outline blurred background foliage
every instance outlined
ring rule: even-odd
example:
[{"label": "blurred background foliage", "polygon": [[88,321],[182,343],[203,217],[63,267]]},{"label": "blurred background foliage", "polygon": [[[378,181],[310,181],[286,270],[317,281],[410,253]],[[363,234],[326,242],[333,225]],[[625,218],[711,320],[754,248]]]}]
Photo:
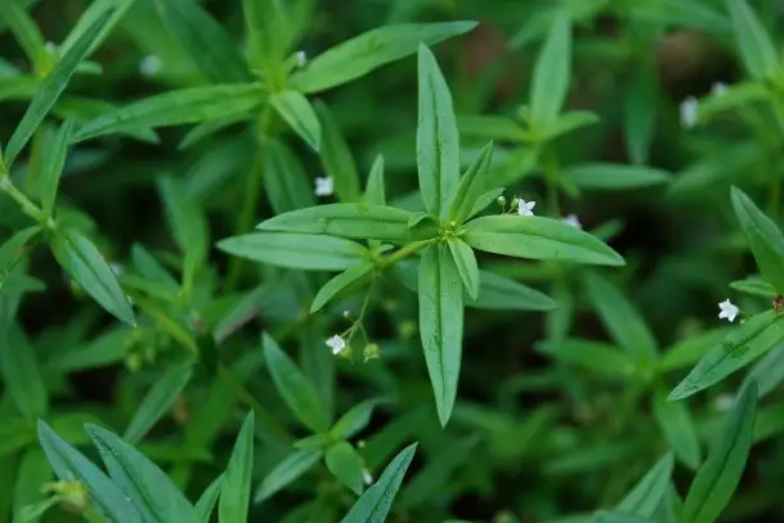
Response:
[{"label": "blurred background foliage", "polygon": [[[302,49],[310,57],[354,35],[384,24],[477,19],[477,29],[435,47],[460,116],[500,115],[519,120],[528,98],[534,63],[556,9],[568,9],[575,23],[569,110],[593,111],[600,120],[550,141],[545,150],[512,139],[496,141],[498,175],[512,195],[552,204],[542,173],[553,158],[561,171],[589,162],[647,166],[665,172],[666,183],[620,191],[562,190],[556,201],[560,215],[576,213],[586,229],[600,229],[628,264],[624,269],[594,273],[486,256],[482,261],[497,271],[545,291],[559,303],[558,313],[468,309],[459,400],[451,424],[443,431],[437,423],[416,330],[416,297],[391,279],[367,324],[383,355],[366,363],[339,360],[321,390],[337,414],[368,398],[385,398],[356,440],[370,468],[376,472],[405,442],[418,441],[421,447],[394,511],[393,521],[575,521],[597,508],[611,506],[668,450],[652,408],[650,381],[639,372],[592,361],[572,363],[548,356],[548,343],[577,339],[608,347],[648,343],[672,356],[662,384],[668,390],[723,333],[715,305],[729,294],[728,283],[755,271],[729,205],[729,185],[739,184],[772,216],[780,220],[781,130],[766,123],[773,118],[766,109],[718,113],[694,128],[683,125],[679,108],[687,97],[709,97],[716,83],[735,84],[744,78],[727,10],[722,2],[687,0],[327,0],[294,2],[303,33]],[[171,270],[181,265],[161,200],[160,179],[169,174],[205,206],[212,241],[235,234],[238,210],[257,145],[244,125],[232,125],[183,149],[186,127],[161,129],[159,144],[116,134],[76,145],[70,153],[62,184],[60,217],[89,233],[109,262],[124,266],[144,248]],[[27,271],[46,283],[47,291],[26,294],[18,313],[26,342],[41,361],[48,397],[47,420],[71,442],[85,443],[78,424],[92,420],[114,428],[126,426],[141,398],[183,352],[165,317],[145,317],[135,330],[122,330],[71,284],[51,258],[33,250]],[[299,436],[305,435],[280,405],[258,351],[260,327],[271,332],[297,355],[307,374],[328,353],[322,342],[340,323],[342,309],[307,317],[312,290],[295,272],[265,267],[244,271],[234,292],[222,293],[229,257],[213,249],[193,291],[204,323],[220,335],[219,360],[235,369],[252,394]],[[83,119],[155,93],[208,83],[155,11],[152,0],[137,0],[92,59],[101,68],[76,75],[55,114]],[[416,60],[410,56],[358,80],[318,95],[331,109],[361,172],[367,174],[377,154],[384,154],[388,197],[401,206],[410,206],[416,185]],[[193,499],[223,469],[245,410],[232,385],[199,373],[139,449],[166,468]],[[779,486],[784,479],[784,396],[772,389],[758,417],[756,443],[736,497],[725,515],[726,521],[776,521],[784,512]],[[34,429],[19,419],[4,390],[0,400],[0,519],[7,522],[11,508],[32,502],[51,475],[34,446]],[[25,110],[39,74],[0,19],[0,140],[5,143]],[[269,520],[300,521],[302,510],[314,507],[310,521],[337,521],[350,502],[335,493],[335,484],[311,473],[253,511]],[[27,8],[47,41],[61,43],[89,2],[81,0],[15,0]],[[725,413],[728,393],[736,391],[743,377],[734,377],[689,400],[703,451]],[[244,24],[240,2],[208,0],[201,3],[240,42]],[[285,454],[285,445],[261,433],[253,475],[259,482]],[[773,37],[781,34],[783,3],[770,0],[748,1]],[[4,236],[23,227],[24,217],[9,198],[0,197],[0,227]],[[295,138],[286,140],[310,177],[323,175],[320,159]],[[488,136],[464,118],[463,150],[478,152]],[[676,468],[674,484],[683,493],[691,477],[688,455]],[[17,168],[33,170],[36,147],[46,147],[45,127]],[[228,314],[248,296],[255,305],[235,328]],[[635,340],[619,339],[617,322],[639,326]],[[744,311],[763,310],[768,302],[752,297],[739,299]],[[254,223],[274,213],[265,201],[254,210]],[[68,519],[59,510],[51,521]]]}]

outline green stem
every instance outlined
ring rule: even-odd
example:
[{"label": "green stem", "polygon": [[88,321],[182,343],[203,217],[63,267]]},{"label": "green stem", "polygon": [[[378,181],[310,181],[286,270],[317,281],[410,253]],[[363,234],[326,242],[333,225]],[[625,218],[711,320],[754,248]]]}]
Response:
[{"label": "green stem", "polygon": [[0,177],[0,189],[7,194],[18,203],[23,212],[36,221],[40,223],[47,223],[47,215],[41,208],[36,205],[23,193],[17,188],[7,174],[2,174]]},{"label": "green stem", "polygon": [[412,255],[421,249],[437,241],[434,237],[433,239],[424,240],[411,243],[396,251],[392,254],[388,256],[380,258],[376,263],[376,266],[381,269],[387,268],[395,263]]}]

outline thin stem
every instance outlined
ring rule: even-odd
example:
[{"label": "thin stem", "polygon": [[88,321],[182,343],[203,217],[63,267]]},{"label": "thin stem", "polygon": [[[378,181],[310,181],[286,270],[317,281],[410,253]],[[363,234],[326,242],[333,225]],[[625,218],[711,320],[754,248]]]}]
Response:
[{"label": "thin stem", "polygon": [[23,193],[17,188],[7,174],[0,175],[0,189],[7,194],[18,203],[23,212],[36,221],[43,224],[47,222],[47,214],[39,207],[35,204]]},{"label": "thin stem", "polygon": [[388,256],[380,258],[376,263],[377,267],[381,269],[387,268],[395,263],[412,255],[421,249],[437,241],[434,237],[433,239],[424,240],[411,243],[396,251],[392,254]]}]

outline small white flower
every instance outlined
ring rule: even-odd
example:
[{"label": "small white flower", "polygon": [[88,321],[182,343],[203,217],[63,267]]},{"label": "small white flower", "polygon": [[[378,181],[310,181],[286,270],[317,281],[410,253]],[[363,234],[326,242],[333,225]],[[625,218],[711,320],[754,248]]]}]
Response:
[{"label": "small white flower", "polygon": [[575,214],[569,214],[569,215],[562,219],[563,223],[575,227],[579,229],[582,229],[582,225],[577,215]]},{"label": "small white flower", "polygon": [[740,311],[738,307],[732,303],[727,299],[724,301],[719,303],[720,312],[718,316],[721,320],[726,318],[729,322],[734,322],[735,317],[736,318]]},{"label": "small white flower", "polygon": [[334,185],[332,177],[317,177],[315,180],[315,188],[314,192],[317,197],[323,197],[332,195],[334,191]]},{"label": "small white flower", "polygon": [[307,55],[305,51],[298,51],[295,55],[296,63],[298,67],[302,67],[305,66],[308,60]]},{"label": "small white flower", "polygon": [[719,411],[724,412],[728,411],[732,409],[735,403],[735,398],[730,394],[722,394],[715,398],[714,407]]},{"label": "small white flower", "polygon": [[139,69],[141,73],[145,76],[150,77],[155,76],[161,69],[163,65],[162,60],[158,56],[154,55],[148,55],[140,62]]},{"label": "small white flower", "polygon": [[521,216],[534,216],[533,210],[536,205],[535,201],[526,202],[525,200],[518,198],[518,214]]},{"label": "small white flower", "polygon": [[339,335],[334,335],[326,341],[326,345],[330,347],[334,355],[338,354],[344,350],[346,346],[345,340]]},{"label": "small white flower", "polygon": [[364,469],[363,470],[362,475],[365,485],[370,485],[373,483],[374,479],[370,472]]},{"label": "small white flower", "polygon": [[47,41],[44,47],[46,51],[50,54],[55,55],[57,54],[57,45],[51,41]]},{"label": "small white flower", "polygon": [[699,108],[697,99],[693,97],[687,97],[680,105],[680,118],[681,126],[685,129],[691,129],[698,123],[698,110]]},{"label": "small white flower", "polygon": [[714,96],[720,96],[726,93],[728,89],[727,85],[721,82],[717,82],[712,85],[711,92]]}]

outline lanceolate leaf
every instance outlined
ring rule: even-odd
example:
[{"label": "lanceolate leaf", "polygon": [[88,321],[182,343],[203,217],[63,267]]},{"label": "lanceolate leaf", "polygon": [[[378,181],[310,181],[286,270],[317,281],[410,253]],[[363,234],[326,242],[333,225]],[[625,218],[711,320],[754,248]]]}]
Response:
[{"label": "lanceolate leaf", "polygon": [[359,204],[329,204],[285,213],[266,220],[256,227],[261,230],[329,235],[357,239],[374,239],[398,242],[407,242],[432,238],[438,233],[435,228],[420,228],[416,230],[409,229],[409,222],[415,217],[414,213],[391,207]]},{"label": "lanceolate leaf", "polygon": [[384,181],[384,160],[382,154],[376,157],[373,163],[368,177],[364,199],[364,204],[380,206],[386,205],[386,197]]},{"label": "lanceolate leaf", "polygon": [[342,203],[359,202],[361,198],[359,178],[356,165],[340,128],[337,124],[331,111],[323,102],[317,101],[314,105],[321,126],[322,138],[321,158],[327,175],[333,178],[335,191]]},{"label": "lanceolate leaf", "polygon": [[771,310],[751,318],[738,328],[730,332],[723,341],[704,356],[691,371],[670,393],[668,399],[671,401],[683,399],[711,386],[745,366],[784,339],[784,318],[777,315],[775,311]]},{"label": "lanceolate leaf", "polygon": [[685,501],[682,522],[687,523],[713,523],[718,517],[729,502],[741,478],[752,442],[757,403],[757,389],[754,383],[744,388],[717,443],[709,454],[707,459],[696,475]]},{"label": "lanceolate leaf", "polygon": [[116,486],[101,470],[59,436],[44,421],[38,420],[38,433],[39,441],[51,465],[59,479],[65,481],[72,481],[76,480],[81,481],[91,495],[91,501],[99,511],[113,521],[126,523],[141,523],[146,522],[129,497]]},{"label": "lanceolate leaf", "polygon": [[103,115],[85,124],[73,134],[72,141],[77,142],[107,134],[157,127],[182,125],[226,118],[230,115],[239,115],[251,112],[265,100],[266,93],[262,85],[251,83],[243,84],[196,87],[170,91],[144,99]]},{"label": "lanceolate leaf", "polygon": [[51,149],[48,151],[41,170],[41,178],[39,182],[39,192],[44,212],[48,215],[51,215],[57,194],[60,177],[62,176],[68,149],[70,134],[73,128],[73,121],[67,120],[61,125],[50,144]]},{"label": "lanceolate leaf", "polygon": [[463,286],[459,272],[446,245],[432,245],[425,251],[419,270],[419,318],[421,339],[428,369],[435,396],[437,411],[443,427],[448,422],[456,398],[461,359],[463,331],[464,295]]},{"label": "lanceolate leaf", "polygon": [[221,491],[224,476],[221,474],[207,487],[198,500],[195,506],[195,509],[202,523],[210,523],[212,513]]},{"label": "lanceolate leaf", "polygon": [[259,503],[267,499],[300,477],[313,467],[322,458],[322,451],[317,449],[309,449],[294,452],[283,460],[269,472],[259,487],[254,496],[254,502]]},{"label": "lanceolate leaf", "polygon": [[7,320],[0,319],[0,373],[5,389],[24,418],[31,422],[47,414],[48,400],[46,387],[36,353],[19,327]]},{"label": "lanceolate leaf", "polygon": [[544,311],[556,308],[556,302],[546,295],[532,288],[513,280],[489,271],[479,270],[480,289],[478,300],[467,299],[466,306],[472,308],[494,310],[521,310]]},{"label": "lanceolate leaf", "polygon": [[563,106],[569,87],[571,67],[571,23],[567,13],[562,12],[555,19],[551,26],[550,32],[538,57],[534,68],[530,102],[531,110],[531,117],[534,125],[544,127],[555,119]]},{"label": "lanceolate leaf", "polygon": [[225,239],[217,243],[219,249],[230,254],[263,263],[291,268],[308,270],[341,271],[357,266],[369,260],[369,254],[366,248],[356,242],[334,237],[309,234],[274,233],[259,232]]},{"label": "lanceolate leaf", "polygon": [[469,297],[473,300],[477,300],[480,290],[480,275],[475,255],[472,249],[464,242],[458,238],[451,238],[448,242],[449,249]]},{"label": "lanceolate leaf", "polygon": [[263,337],[264,354],[267,366],[279,393],[288,407],[302,423],[318,433],[328,430],[327,413],[312,383],[302,373],[293,362],[280,348],[273,338],[265,333]]},{"label": "lanceolate leaf", "polygon": [[61,54],[69,52],[71,48],[75,46],[82,36],[89,30],[93,23],[105,13],[111,10],[111,16],[103,26],[100,32],[94,39],[87,53],[89,55],[98,48],[114,27],[131,7],[136,0],[96,0],[89,5],[57,51]]},{"label": "lanceolate leaf", "polygon": [[113,481],[144,515],[146,521],[171,521],[194,522],[198,519],[195,510],[176,485],[154,464],[140,452],[109,431],[93,425],[87,424],[85,429],[99,452]]},{"label": "lanceolate leaf", "polygon": [[119,319],[131,325],[136,325],[133,311],[127,297],[122,291],[112,270],[92,243],[85,237],[73,232],[57,232],[52,237],[51,246],[57,260],[69,275],[94,299],[104,308]]},{"label": "lanceolate leaf", "polygon": [[402,450],[382,473],[377,482],[370,487],[357,501],[348,513],[341,521],[341,523],[383,523],[386,519],[396,495],[402,483],[403,478],[414,456],[416,449],[416,443]]},{"label": "lanceolate leaf", "polygon": [[486,183],[486,178],[492,159],[493,147],[493,143],[489,142],[482,150],[479,156],[460,180],[456,193],[450,207],[449,218],[459,224],[462,223],[473,215],[472,211],[477,203],[477,201],[484,192]]},{"label": "lanceolate leaf", "polygon": [[250,500],[251,476],[253,466],[255,420],[253,410],[247,416],[238,435],[229,463],[223,478],[218,509],[220,522],[246,522],[248,517],[248,508]]},{"label": "lanceolate leaf", "polygon": [[618,505],[615,509],[621,512],[647,517],[653,516],[661,501],[666,493],[669,486],[674,464],[673,455],[668,453],[650,469],[646,474]]},{"label": "lanceolate leaf", "polygon": [[681,462],[695,471],[699,466],[702,458],[696,426],[687,402],[673,402],[667,401],[665,390],[657,389],[652,401],[653,405],[652,409],[655,419],[671,448]]},{"label": "lanceolate leaf", "polygon": [[670,174],[663,170],[640,166],[613,164],[593,163],[579,165],[566,169],[562,174],[563,180],[573,184],[580,188],[590,190],[621,190],[647,187],[667,183],[671,178]]},{"label": "lanceolate leaf", "polygon": [[38,126],[44,119],[67,86],[76,68],[89,51],[90,47],[112,15],[110,10],[97,17],[93,23],[66,54],[60,58],[54,68],[46,78],[31,102],[22,120],[16,128],[9,141],[5,150],[5,163],[10,166],[24,147]]},{"label": "lanceolate leaf", "polygon": [[242,82],[247,80],[249,75],[244,60],[231,36],[199,3],[188,0],[155,0],[155,5],[163,20],[196,65],[212,82]]},{"label": "lanceolate leaf", "polygon": [[726,0],[731,16],[733,26],[743,63],[751,76],[758,80],[771,79],[777,77],[780,73],[778,53],[764,27],[751,8],[745,0]]},{"label": "lanceolate leaf", "polygon": [[616,266],[624,265],[624,259],[605,244],[593,236],[574,227],[552,219],[531,216],[525,217],[504,215],[481,217],[468,223],[464,228],[465,233],[462,237],[464,241],[476,249],[493,253],[532,259],[556,259],[581,263]]},{"label": "lanceolate leaf", "polygon": [[370,262],[349,268],[328,281],[319,291],[314,299],[310,309],[311,314],[316,312],[325,306],[331,300],[340,293],[359,284],[369,279],[373,270],[373,266]]},{"label": "lanceolate leaf", "polygon": [[289,26],[285,0],[243,0],[243,6],[250,44],[251,62],[267,70],[276,67],[283,59],[283,55],[288,44],[290,30]]},{"label": "lanceolate leaf", "polygon": [[290,80],[291,86],[305,93],[320,91],[345,83],[362,76],[385,64],[415,53],[421,42],[430,46],[448,38],[468,32],[476,26],[476,22],[449,22],[429,24],[404,24],[377,28],[338,45],[311,60],[303,70],[293,74]]},{"label": "lanceolate leaf", "polygon": [[737,217],[745,234],[752,253],[763,277],[774,286],[779,293],[784,293],[784,237],[774,222],[761,211],[757,207],[749,197],[738,188],[732,187],[732,202]]},{"label": "lanceolate leaf", "polygon": [[442,218],[446,217],[459,181],[460,155],[459,140],[451,94],[434,56],[428,48],[422,45],[419,50],[418,66],[419,88],[418,92],[419,104],[419,119],[417,131],[417,161],[420,189],[427,211]]},{"label": "lanceolate leaf", "polygon": [[316,201],[311,183],[301,163],[295,154],[281,140],[267,140],[261,153],[263,157],[263,165],[262,172],[264,187],[271,206],[275,213],[279,214],[308,207],[314,206]]},{"label": "lanceolate leaf", "polygon": [[319,152],[321,145],[321,127],[317,116],[309,101],[299,92],[292,90],[287,90],[275,93],[270,96],[270,102],[280,115],[288,124],[314,151]]},{"label": "lanceolate leaf", "polygon": [[362,459],[354,448],[348,443],[344,441],[340,441],[331,447],[327,452],[325,456],[325,462],[329,471],[342,483],[358,495],[362,493],[363,489],[363,482]]}]

